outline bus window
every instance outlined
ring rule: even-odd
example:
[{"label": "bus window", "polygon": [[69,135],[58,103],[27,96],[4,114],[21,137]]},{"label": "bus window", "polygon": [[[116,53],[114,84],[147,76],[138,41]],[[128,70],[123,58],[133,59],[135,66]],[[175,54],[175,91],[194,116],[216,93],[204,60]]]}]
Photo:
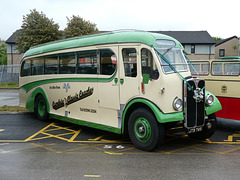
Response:
[{"label": "bus window", "polygon": [[60,57],[60,61],[59,72],[61,74],[73,74],[75,73],[76,65],[75,53],[64,53],[66,54],[62,54]]},{"label": "bus window", "polygon": [[103,50],[100,50],[100,74],[105,75],[111,75],[115,72],[116,66],[116,58],[115,54],[111,50],[107,49]]},{"label": "bus window", "polygon": [[228,62],[224,64],[224,75],[227,75],[238,76],[239,74],[240,65],[239,62]]},{"label": "bus window", "polygon": [[50,56],[46,56],[45,59],[45,74],[58,74],[58,63],[59,65],[58,61],[58,57],[57,55],[54,55]]},{"label": "bus window", "polygon": [[238,76],[239,74],[240,65],[238,61],[234,62],[217,62],[217,61],[212,63],[212,74],[215,75],[219,75],[234,76]]},{"label": "bus window", "polygon": [[21,72],[21,77],[28,76],[32,75],[31,74],[31,61],[29,60],[25,60],[24,62],[23,60]]},{"label": "bus window", "polygon": [[43,58],[34,58],[32,59],[31,60],[31,74],[34,75],[42,75],[43,73]]},{"label": "bus window", "polygon": [[149,74],[150,76],[150,78],[154,79],[158,79],[159,75],[159,73],[155,63],[154,64],[152,53],[147,49],[143,48],[141,51],[141,55],[142,71],[142,75],[145,74]]},{"label": "bus window", "polygon": [[77,73],[80,74],[97,74],[97,54],[96,50],[92,50],[90,51],[84,51],[78,52],[78,57],[77,61],[78,67]]},{"label": "bus window", "polygon": [[[209,62],[199,61],[195,62],[193,61],[191,62],[193,66],[193,67],[190,65],[189,66],[190,70],[192,75],[197,75],[198,72],[199,75],[208,75],[209,73],[210,64]],[[193,69],[194,66],[195,70]],[[196,69],[197,73],[195,72]]]},{"label": "bus window", "polygon": [[125,76],[128,77],[136,77],[137,75],[137,66],[136,59],[137,61],[136,49],[134,48],[126,48],[122,50],[123,58],[124,68],[125,72]]}]

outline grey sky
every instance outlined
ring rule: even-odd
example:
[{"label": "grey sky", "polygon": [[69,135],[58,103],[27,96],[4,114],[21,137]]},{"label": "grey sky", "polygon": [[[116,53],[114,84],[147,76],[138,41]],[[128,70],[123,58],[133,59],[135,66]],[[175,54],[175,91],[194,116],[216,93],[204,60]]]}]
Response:
[{"label": "grey sky", "polygon": [[60,25],[60,30],[62,30],[66,27],[67,21],[66,17],[70,17],[73,15],[78,15],[85,19],[97,24],[97,28],[101,31],[106,30],[131,29],[148,30],[179,30],[183,31],[200,30],[207,30],[211,36],[216,36],[226,38],[236,35],[240,37],[239,9],[239,0],[230,0],[226,1],[208,0],[195,1],[191,0],[164,0],[166,1],[158,0],[19,0],[14,0],[8,1],[4,0],[0,0],[1,4],[0,19],[0,39],[5,40],[16,30],[21,28],[23,16],[30,13],[30,10],[36,8],[37,11],[42,12],[49,18]]}]

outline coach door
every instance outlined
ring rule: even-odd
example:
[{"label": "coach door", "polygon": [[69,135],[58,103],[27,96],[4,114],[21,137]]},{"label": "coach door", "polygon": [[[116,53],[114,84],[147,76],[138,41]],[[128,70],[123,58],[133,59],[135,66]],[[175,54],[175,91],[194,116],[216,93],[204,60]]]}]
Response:
[{"label": "coach door", "polygon": [[120,72],[119,70],[120,76],[119,82],[120,84],[120,100],[121,108],[131,99],[132,99],[140,94],[140,90],[139,73],[138,74],[140,67],[139,60],[139,46],[119,46],[119,56]]},{"label": "coach door", "polygon": [[112,46],[110,47],[105,47],[98,50],[98,57],[99,63],[100,65],[98,70],[99,72],[98,80],[99,104],[99,109],[100,123],[106,125],[117,128],[119,127],[118,116],[118,110],[120,109],[119,94],[119,85],[118,78],[119,80],[118,63],[118,56],[117,58],[118,52],[118,46]]}]

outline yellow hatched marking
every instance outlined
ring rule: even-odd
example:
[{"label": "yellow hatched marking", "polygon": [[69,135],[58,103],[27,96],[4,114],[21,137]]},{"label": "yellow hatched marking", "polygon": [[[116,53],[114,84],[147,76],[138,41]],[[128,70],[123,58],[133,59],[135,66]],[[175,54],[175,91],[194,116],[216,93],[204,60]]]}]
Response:
[{"label": "yellow hatched marking", "polygon": [[[47,138],[51,138],[51,137],[59,139],[66,141],[69,141],[69,139],[61,137],[62,136],[73,134],[75,133],[72,132],[66,133],[55,135],[54,135],[47,133],[43,132],[41,133],[47,136]],[[39,139],[41,139],[40,137]]]},{"label": "yellow hatched marking", "polygon": [[77,130],[79,131],[75,131],[75,133],[70,139],[68,142],[73,142],[74,139],[78,136],[82,129]]},{"label": "yellow hatched marking", "polygon": [[[69,142],[73,142],[73,141],[81,131],[81,129],[80,129],[77,131],[70,129],[67,127],[63,127],[55,125],[54,121],[53,123],[50,124],[36,133],[31,136],[25,140],[25,142],[29,141],[38,140],[49,138],[55,138],[63,140]],[[57,130],[62,130],[71,131],[69,132],[55,135],[49,133]],[[72,134],[73,136],[72,135],[70,139],[68,139],[60,136],[70,135]],[[43,137],[35,138],[35,137],[39,135],[40,134],[47,135]],[[51,127],[56,127],[52,129],[48,129]]]},{"label": "yellow hatched marking", "polygon": [[52,125],[55,123],[52,123],[50,124],[41,130],[29,137],[30,138],[25,139],[26,143],[28,141],[30,141],[36,136],[44,131]]},{"label": "yellow hatched marking", "polygon": [[94,139],[87,139],[91,141],[96,141],[100,139],[106,135],[102,135]]}]

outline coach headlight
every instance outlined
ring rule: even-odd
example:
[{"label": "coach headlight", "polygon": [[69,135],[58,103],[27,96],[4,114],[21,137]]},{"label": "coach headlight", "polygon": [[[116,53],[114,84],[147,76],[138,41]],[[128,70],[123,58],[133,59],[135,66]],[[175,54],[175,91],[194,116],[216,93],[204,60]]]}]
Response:
[{"label": "coach headlight", "polygon": [[173,108],[178,111],[182,110],[182,106],[183,104],[181,99],[177,97],[176,97],[173,102]]},{"label": "coach headlight", "polygon": [[208,94],[205,101],[207,105],[211,106],[213,104],[214,98],[212,95]]}]

